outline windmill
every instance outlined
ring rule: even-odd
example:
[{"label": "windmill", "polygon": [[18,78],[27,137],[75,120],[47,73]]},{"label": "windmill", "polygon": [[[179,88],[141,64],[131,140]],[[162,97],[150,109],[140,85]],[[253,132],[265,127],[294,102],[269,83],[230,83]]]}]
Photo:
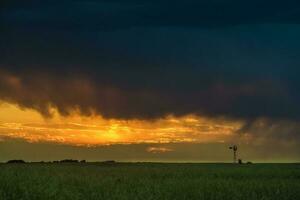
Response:
[{"label": "windmill", "polygon": [[234,146],[230,146],[229,149],[233,150],[233,163],[237,163],[237,148],[238,150],[237,145],[232,145]]}]

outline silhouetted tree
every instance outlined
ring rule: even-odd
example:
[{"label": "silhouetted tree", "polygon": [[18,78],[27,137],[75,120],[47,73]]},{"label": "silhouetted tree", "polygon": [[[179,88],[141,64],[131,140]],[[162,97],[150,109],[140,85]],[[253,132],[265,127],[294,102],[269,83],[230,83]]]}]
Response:
[{"label": "silhouetted tree", "polygon": [[10,160],[6,162],[9,164],[14,163],[21,164],[27,163],[23,160]]}]

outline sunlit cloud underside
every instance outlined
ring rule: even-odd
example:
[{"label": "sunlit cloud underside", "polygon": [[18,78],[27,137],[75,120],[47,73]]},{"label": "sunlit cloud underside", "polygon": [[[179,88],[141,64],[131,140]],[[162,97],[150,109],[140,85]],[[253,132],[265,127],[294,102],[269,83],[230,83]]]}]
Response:
[{"label": "sunlit cloud underside", "polygon": [[[46,119],[41,116],[36,111],[28,109],[24,110],[13,104],[6,103],[2,102],[0,106],[0,134],[1,138],[18,138],[23,139],[29,142],[50,142],[75,145],[94,146],[99,145],[122,144],[155,143],[168,143],[189,142],[193,143],[216,142],[225,142],[231,139],[235,133],[243,124],[238,121],[231,121],[220,118],[216,119],[212,119],[190,115],[179,117],[175,117],[170,115],[160,119],[152,120],[127,120],[105,119],[99,116],[82,116],[76,112],[72,115],[67,117],[60,116],[56,111],[52,119]],[[148,151],[157,151],[156,148]]]}]

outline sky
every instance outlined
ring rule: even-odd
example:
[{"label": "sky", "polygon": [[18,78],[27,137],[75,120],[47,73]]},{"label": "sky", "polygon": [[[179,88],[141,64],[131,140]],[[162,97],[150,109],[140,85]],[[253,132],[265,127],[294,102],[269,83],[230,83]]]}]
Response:
[{"label": "sky", "polygon": [[149,0],[84,0],[37,1],[4,0],[0,6],[0,162],[12,159],[24,159],[32,161],[72,158],[94,161],[101,160],[179,162],[232,162],[232,152],[227,148],[233,144],[239,145],[239,158],[256,162],[300,162],[300,157],[300,93],[299,65],[300,61],[300,3],[295,0],[278,1],[274,0],[254,0],[250,1],[232,0],[187,0],[183,1]]}]

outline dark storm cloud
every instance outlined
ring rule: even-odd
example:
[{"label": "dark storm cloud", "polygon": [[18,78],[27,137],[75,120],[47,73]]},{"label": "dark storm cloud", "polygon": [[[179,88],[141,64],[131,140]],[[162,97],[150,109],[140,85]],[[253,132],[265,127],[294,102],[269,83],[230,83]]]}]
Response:
[{"label": "dark storm cloud", "polygon": [[298,79],[300,59],[300,42],[298,38],[300,33],[300,7],[297,1],[216,1],[149,1],[25,1],[5,1],[1,8],[0,59],[0,98],[27,108],[35,108],[46,116],[51,115],[49,108],[55,107],[63,114],[68,114],[74,109],[78,109],[84,114],[95,112],[109,118],[157,118],[168,114],[181,115],[192,113],[209,116],[217,116],[221,115],[235,118],[254,119],[258,117],[279,118],[298,120],[300,116],[299,96],[300,83]]},{"label": "dark storm cloud", "polygon": [[109,1],[70,1],[65,0],[61,1],[4,1],[4,7],[3,14],[5,18],[5,25],[14,28],[13,23],[24,28],[62,29],[83,30],[102,30],[119,29],[140,26],[157,26],[210,27],[228,26],[240,24],[265,23],[300,23],[299,2],[294,0],[280,1],[266,1],[254,0],[250,1],[232,0],[215,0],[211,1],[205,0],[198,1],[194,0],[181,1],[177,0],[171,1],[163,0],[147,1],[121,1],[117,0]]}]

